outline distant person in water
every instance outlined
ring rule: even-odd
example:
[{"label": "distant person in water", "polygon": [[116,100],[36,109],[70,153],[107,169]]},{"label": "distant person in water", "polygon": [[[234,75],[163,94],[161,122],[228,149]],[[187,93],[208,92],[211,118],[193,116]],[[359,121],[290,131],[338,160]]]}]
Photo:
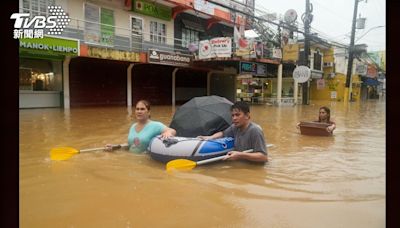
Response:
[{"label": "distant person in water", "polygon": [[[330,124],[326,129],[328,132],[332,133],[336,128],[336,122],[331,119],[330,110],[328,107],[324,106],[322,107],[320,107],[319,112],[318,120],[314,121],[315,122],[325,123]],[[301,127],[300,126],[300,123],[297,123],[297,128]]]},{"label": "distant person in water", "polygon": [[[145,100],[141,100],[136,103],[135,112],[136,122],[131,126],[128,137],[128,143],[127,147],[130,152],[139,153],[146,151],[152,138],[156,137],[157,135],[161,135],[162,140],[176,135],[176,131],[173,129],[168,127],[162,123],[157,121],[150,120],[150,103]],[[107,143],[106,147],[106,151],[112,151],[112,145]]]}]

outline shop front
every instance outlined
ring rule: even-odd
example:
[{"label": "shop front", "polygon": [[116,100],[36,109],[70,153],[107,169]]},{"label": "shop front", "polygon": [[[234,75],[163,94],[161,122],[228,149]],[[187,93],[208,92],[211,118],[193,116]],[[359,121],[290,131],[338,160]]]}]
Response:
[{"label": "shop front", "polygon": [[268,97],[270,97],[272,92],[272,87],[271,80],[268,76],[267,71],[267,64],[262,63],[248,62],[241,61],[239,64],[239,74],[236,78],[236,101],[245,101],[251,103],[265,103]]},{"label": "shop front", "polygon": [[77,40],[60,38],[45,36],[44,38],[28,39],[20,39],[20,44],[19,53],[20,57],[19,62],[19,108],[37,108],[58,107],[62,107],[63,93],[63,61],[66,56],[77,56],[79,52],[79,41]]}]

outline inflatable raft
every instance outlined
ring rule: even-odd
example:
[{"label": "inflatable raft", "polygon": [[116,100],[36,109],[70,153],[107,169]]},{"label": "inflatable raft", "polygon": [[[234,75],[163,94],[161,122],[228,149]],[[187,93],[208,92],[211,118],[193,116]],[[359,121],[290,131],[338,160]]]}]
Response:
[{"label": "inflatable raft", "polygon": [[200,161],[206,159],[224,155],[230,151],[234,149],[234,139],[230,137],[226,137],[217,139],[209,140],[205,140],[197,138],[177,137],[172,137],[166,140],[162,140],[158,135],[157,137],[153,138],[149,145],[148,150],[150,156],[154,159],[165,163],[175,159],[187,159],[195,161]]}]

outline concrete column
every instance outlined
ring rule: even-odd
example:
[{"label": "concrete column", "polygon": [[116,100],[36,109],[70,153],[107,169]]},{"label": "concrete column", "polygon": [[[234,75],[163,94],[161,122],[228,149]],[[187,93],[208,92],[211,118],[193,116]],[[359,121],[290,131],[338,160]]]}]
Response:
[{"label": "concrete column", "polygon": [[180,68],[175,68],[172,73],[172,105],[173,109],[175,109],[176,101],[176,87],[175,89],[176,81],[176,73],[179,69]]},{"label": "concrete column", "polygon": [[63,91],[64,97],[63,95],[64,105],[64,109],[69,109],[70,107],[70,96],[69,77],[69,65],[71,60],[71,56],[66,56],[64,61],[63,62]]},{"label": "concrete column", "polygon": [[128,67],[127,70],[127,107],[132,107],[132,69],[134,65],[132,62]]},{"label": "concrete column", "polygon": [[294,90],[293,94],[294,98],[294,104],[297,104],[298,100],[297,102],[298,98],[298,84],[297,80],[294,80]]},{"label": "concrete column", "polygon": [[[353,76],[353,73],[350,77],[350,82],[348,96],[348,100],[346,101],[352,101],[353,86],[352,80]],[[352,68],[355,69],[355,68],[356,67]]]},{"label": "concrete column", "polygon": [[282,77],[283,65],[281,64],[280,63],[278,67],[277,88],[277,100],[279,106],[281,104],[282,94]]},{"label": "concrete column", "polygon": [[210,96],[210,88],[211,76],[212,72],[210,70],[207,74],[207,96]]}]

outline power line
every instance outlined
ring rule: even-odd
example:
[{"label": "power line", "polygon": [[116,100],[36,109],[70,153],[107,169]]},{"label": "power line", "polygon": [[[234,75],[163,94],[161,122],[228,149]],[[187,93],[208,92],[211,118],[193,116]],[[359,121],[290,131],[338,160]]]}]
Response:
[{"label": "power line", "polygon": [[[343,44],[342,44],[338,41],[334,41],[336,40],[329,35],[313,27],[311,27],[311,31],[316,32],[321,36],[319,37],[321,37],[330,41],[331,40],[333,41],[331,42],[339,43],[339,46],[337,47],[344,47],[347,45]],[[300,20],[298,23],[299,28],[300,27],[304,27],[304,25]],[[257,9],[255,10],[261,12],[265,14],[267,12],[262,12],[261,10],[257,10]],[[260,8],[263,8],[261,5]],[[301,33],[304,34],[304,33],[305,32]],[[258,5],[257,7],[259,7]],[[350,31],[349,33],[351,33]]]},{"label": "power line", "polygon": [[[235,12],[242,14],[250,18],[256,19],[264,23],[267,23],[293,31],[304,35],[305,33],[302,29],[298,27],[288,26],[284,23],[277,23],[268,19],[262,18],[258,16],[239,10],[212,0],[206,0],[209,2],[219,6],[223,7],[232,11]],[[337,47],[342,48],[349,48],[349,45],[344,44],[340,43],[342,42],[336,41],[323,32],[312,27],[310,31],[317,31],[318,33],[323,35],[323,37],[320,35],[322,38],[326,39],[325,43],[331,42],[330,44]],[[322,42],[322,40],[318,40],[318,36],[310,35],[311,40],[315,42]],[[254,10],[257,11],[262,12],[261,10],[257,9]],[[268,28],[275,30],[273,31],[276,32],[276,30],[271,27]],[[301,26],[302,24],[300,21],[299,25]]]},{"label": "power line", "polygon": [[[334,12],[328,8],[324,6],[320,3],[318,1],[314,0],[313,2],[317,4],[322,8],[326,10],[326,11],[331,13],[333,15],[337,16],[340,14],[335,12]],[[340,17],[335,17],[347,22],[351,20],[352,19],[345,18],[349,20],[345,20],[344,18]]]},{"label": "power line", "polygon": [[285,28],[291,30],[295,30],[293,31],[299,32],[304,34],[304,32],[296,28],[287,26],[284,24],[280,24],[264,18],[250,14],[249,13],[238,10],[226,5],[222,4],[221,3],[210,0],[206,0],[206,1],[222,7],[223,7],[232,11],[240,13],[251,18],[256,19],[260,21],[266,22],[271,24]]}]

